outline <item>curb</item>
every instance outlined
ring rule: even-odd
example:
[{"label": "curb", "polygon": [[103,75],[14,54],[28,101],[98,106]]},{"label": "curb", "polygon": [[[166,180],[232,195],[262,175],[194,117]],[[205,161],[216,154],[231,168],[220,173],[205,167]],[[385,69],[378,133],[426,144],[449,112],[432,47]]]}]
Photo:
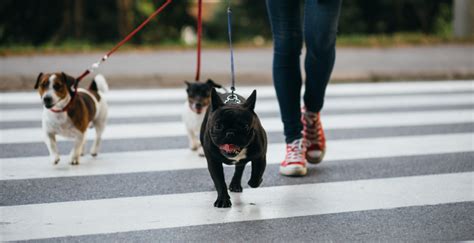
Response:
[{"label": "curb", "polygon": [[[405,81],[414,81],[457,80],[474,80],[474,70],[470,71],[453,70],[448,72],[418,72],[414,73],[404,72],[369,72],[347,73],[334,73],[330,83],[367,82],[382,82]],[[184,87],[183,80],[192,80],[192,77],[182,74],[166,74],[164,75],[154,74],[152,75],[106,75],[109,84],[113,89],[136,88],[169,88]],[[28,75],[17,75],[13,76],[4,75],[0,75],[0,92],[11,91],[32,91],[35,82],[36,76]],[[272,79],[271,74],[266,74],[243,73],[236,75],[237,85],[251,86],[252,85],[272,85]],[[230,80],[229,73],[216,73],[214,74],[205,74],[201,75],[203,81],[210,77],[217,82],[226,85],[225,80]],[[85,86],[89,84],[92,76],[83,81],[81,86]]]}]

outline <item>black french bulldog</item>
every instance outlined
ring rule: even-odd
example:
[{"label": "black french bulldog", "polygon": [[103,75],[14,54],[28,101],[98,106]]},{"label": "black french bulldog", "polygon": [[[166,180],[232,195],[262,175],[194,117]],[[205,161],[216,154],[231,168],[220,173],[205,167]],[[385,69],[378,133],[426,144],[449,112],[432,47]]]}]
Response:
[{"label": "black french bulldog", "polygon": [[[236,99],[232,99],[228,102],[224,103],[221,98],[230,98],[229,94],[218,94],[214,88],[211,90],[211,104],[204,118],[201,128],[200,138],[208,164],[208,168],[218,194],[217,199],[213,206],[221,208],[231,207],[232,204],[227,190],[222,163],[236,166],[233,178],[229,186],[229,190],[233,192],[242,192],[241,180],[246,163],[252,161],[252,166],[251,177],[247,184],[253,188],[258,187],[261,183],[266,164],[267,140],[266,133],[254,111],[256,99],[256,90],[254,90],[247,100],[237,94]],[[242,101],[239,104],[237,100]]]}]

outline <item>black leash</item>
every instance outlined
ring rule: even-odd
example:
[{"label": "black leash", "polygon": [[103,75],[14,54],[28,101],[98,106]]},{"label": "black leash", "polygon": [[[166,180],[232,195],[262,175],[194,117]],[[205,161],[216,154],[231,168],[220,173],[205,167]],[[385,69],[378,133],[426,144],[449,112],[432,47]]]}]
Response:
[{"label": "black leash", "polygon": [[240,104],[241,102],[239,98],[234,94],[235,88],[235,81],[234,62],[233,49],[232,40],[231,17],[232,19],[231,1],[229,0],[228,3],[227,13],[228,27],[228,33],[229,43],[231,62],[231,93],[224,102],[225,103],[231,102],[233,103]]}]

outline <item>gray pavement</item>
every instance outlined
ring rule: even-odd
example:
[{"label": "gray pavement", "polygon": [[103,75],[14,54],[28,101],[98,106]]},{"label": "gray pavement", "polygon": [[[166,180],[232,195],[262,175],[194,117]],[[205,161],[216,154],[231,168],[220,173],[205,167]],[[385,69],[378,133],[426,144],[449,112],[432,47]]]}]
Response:
[{"label": "gray pavement", "polygon": [[[327,138],[333,140],[337,140],[363,138],[378,138],[388,136],[405,136],[435,134],[464,133],[474,132],[474,124],[470,123],[459,123],[461,124],[438,125],[428,125],[401,127],[379,127],[369,128],[347,129],[327,129]],[[160,137],[160,142],[156,142],[156,138],[142,138],[120,139],[112,139],[103,141],[102,148],[102,152],[139,151],[173,149],[187,147],[187,138],[183,136],[181,137]],[[47,149],[41,141],[36,143],[0,144],[0,158],[16,158],[20,153],[23,157],[44,156],[48,155]],[[274,143],[280,142],[284,140],[282,132],[267,132],[269,142]],[[64,154],[68,153],[72,145],[71,141],[60,141],[58,144],[59,151]],[[92,140],[88,140],[88,146],[92,145]],[[133,120],[130,124],[134,124]]]},{"label": "gray pavement", "polygon": [[[410,87],[414,83],[399,83],[394,87],[387,84],[371,84],[364,94],[335,92],[349,86],[342,84],[333,85],[326,99],[326,104],[357,98],[372,101],[360,108],[334,107],[326,109],[322,112],[323,124],[331,126],[324,121],[330,117],[337,123],[343,117],[354,114],[365,114],[375,119],[393,117],[397,112],[421,118],[412,123],[384,125],[367,121],[367,126],[351,127],[352,120],[340,121],[347,126],[327,128],[328,150],[325,161],[317,165],[308,165],[308,175],[304,177],[285,177],[278,174],[280,158],[274,156],[280,150],[275,145],[283,142],[282,130],[268,131],[270,149],[267,155],[269,159],[261,188],[251,189],[245,183],[251,174],[248,167],[243,174],[243,194],[230,193],[234,204],[232,209],[214,209],[210,200],[204,208],[193,198],[200,193],[211,192],[214,198],[214,188],[204,160],[187,150],[187,138],[177,131],[171,135],[159,135],[151,137],[131,137],[105,138],[99,158],[93,160],[88,154],[82,158],[81,165],[75,167],[67,164],[67,156],[72,144],[66,141],[59,141],[62,161],[56,167],[50,164],[45,144],[34,138],[25,142],[11,142],[1,132],[14,130],[18,136],[26,129],[40,129],[39,120],[0,121],[0,221],[0,240],[15,239],[46,242],[243,242],[386,241],[457,241],[474,240],[474,195],[470,195],[471,200],[451,199],[450,194],[463,199],[467,195],[457,195],[461,191],[469,194],[474,186],[468,177],[463,187],[448,186],[449,192],[428,186],[422,187],[427,193],[409,194],[415,183],[404,184],[401,194],[393,195],[389,193],[394,184],[418,178],[416,182],[448,175],[453,179],[473,174],[474,148],[469,138],[474,132],[473,110],[474,100],[446,103],[433,98],[428,105],[416,99],[425,96],[453,96],[455,101],[474,92],[471,82],[442,82],[439,90],[433,91],[429,82]],[[370,187],[374,184],[387,183],[386,190],[375,191],[363,198],[354,199],[368,205],[378,205],[377,196],[387,199],[386,206],[368,210],[346,210],[353,205],[342,200],[329,203],[331,199],[345,197],[330,189],[331,183],[347,183],[346,187],[362,182],[361,187]],[[155,197],[165,197],[168,201],[154,209],[178,213],[184,208],[173,205],[184,205],[201,213],[181,216],[178,220],[183,226],[160,226],[156,223],[174,222],[173,215],[158,215],[149,222],[133,215],[143,212],[153,215],[157,213],[147,208],[154,204],[151,200],[142,208],[132,208],[129,204]],[[115,117],[110,120],[110,125],[123,124],[123,135],[134,128],[145,124],[180,123],[180,116],[163,114],[149,117]],[[269,214],[265,209],[272,206],[244,197],[253,191],[260,193],[277,188],[289,188],[283,195],[287,196],[284,202],[271,202],[285,206]],[[182,99],[148,100],[132,100],[138,97],[124,97],[109,104],[119,111],[126,104],[147,105],[180,104]],[[462,120],[463,116],[441,122],[424,119],[422,112],[431,111],[446,115],[453,110],[461,112],[471,112],[471,121]],[[6,102],[0,99],[0,111],[22,113],[40,107],[28,102]],[[285,215],[286,212],[321,208],[335,208],[332,213]],[[329,189],[318,194],[308,191],[302,194],[294,193],[294,188],[307,185]],[[382,103],[392,97],[410,101],[399,107],[387,105],[372,107],[375,102]],[[264,110],[258,113],[262,121],[279,118],[279,112]],[[123,213],[131,217],[114,225],[109,219]],[[296,201],[311,198],[311,203],[299,208],[292,207]],[[134,151],[156,156],[149,158],[126,156]],[[229,183],[234,168],[225,166],[225,175]],[[270,95],[261,100],[278,106],[275,97]],[[219,223],[206,223],[208,214],[216,217]],[[424,195],[435,195],[433,200],[426,204]],[[163,164],[173,168],[157,169],[153,164]],[[127,208],[126,212],[117,211],[117,204]],[[451,181],[438,179],[438,183],[451,185]],[[404,205],[405,200],[419,202],[414,205]],[[419,149],[407,151],[399,148],[415,147]],[[80,206],[98,211],[75,208],[75,204]],[[345,153],[352,155],[344,158],[336,157]],[[394,92],[395,87],[407,92]],[[25,97],[25,93],[17,93],[17,97]],[[44,212],[52,207],[51,215]],[[133,168],[127,172],[119,168]],[[23,174],[23,178],[9,177]],[[175,153],[166,157],[166,151]],[[348,143],[354,147],[342,147]],[[232,220],[241,216],[244,220]],[[383,143],[397,144],[392,147]],[[115,158],[111,162],[104,158]],[[365,190],[354,186],[354,190]],[[273,89],[268,86],[259,89]]]},{"label": "gray pavement", "polygon": [[[336,64],[332,78],[333,82],[365,80],[363,81],[399,80],[468,79],[474,77],[474,45],[436,45],[432,46],[385,48],[338,48],[337,53]],[[194,76],[196,59],[194,50],[160,50],[161,51],[125,52],[118,52],[102,65],[100,72],[105,74],[113,88],[126,87],[159,87],[182,86],[182,80],[192,80]],[[102,57],[103,53],[52,55],[44,56],[39,55],[25,56],[0,57],[0,90],[28,90],[32,88],[35,78],[39,72],[45,72],[64,71],[72,75],[78,75],[92,64]],[[272,48],[253,49],[237,49],[235,53],[235,65],[238,84],[271,84]],[[202,51],[202,79],[211,78],[223,82],[229,79],[229,54],[227,49],[212,49]]]},{"label": "gray pavement", "polygon": [[[205,169],[188,169],[190,170],[155,172],[150,172],[123,174],[89,176],[85,177],[49,178],[22,180],[14,180],[3,182],[1,186],[0,201],[0,206],[5,206],[46,203],[128,197],[200,192],[213,191],[213,185],[209,183],[209,172]],[[439,155],[407,156],[385,158],[331,161],[330,164],[322,164],[316,167],[310,167],[307,176],[296,180],[290,177],[283,177],[278,174],[279,164],[267,165],[265,180],[262,187],[267,187],[316,183],[386,178],[465,172],[471,172],[474,152],[468,153],[456,153]],[[250,171],[249,167],[244,173],[242,186],[244,191],[247,187],[246,182],[250,177]],[[234,168],[225,168],[226,181],[230,182]],[[176,183],[168,183],[172,181]]]},{"label": "gray pavement", "polygon": [[386,242],[401,241],[468,241],[474,238],[472,227],[474,220],[472,216],[465,213],[474,211],[474,202],[467,202],[444,205],[437,205],[420,207],[398,208],[383,210],[377,210],[328,215],[308,216],[260,221],[239,222],[222,225],[207,225],[123,233],[60,238],[43,240],[38,242],[113,242],[122,241],[145,242],[153,241],[168,242],[250,242],[305,242],[342,241],[346,242],[363,241],[382,241]]}]

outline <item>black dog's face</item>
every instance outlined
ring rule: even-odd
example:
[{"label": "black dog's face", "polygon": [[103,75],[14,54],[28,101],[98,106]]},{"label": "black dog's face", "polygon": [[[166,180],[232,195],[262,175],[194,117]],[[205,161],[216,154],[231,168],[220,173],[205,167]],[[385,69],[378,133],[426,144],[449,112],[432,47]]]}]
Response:
[{"label": "black dog's face", "polygon": [[186,91],[190,109],[198,114],[200,114],[209,106],[211,94],[211,89],[215,87],[220,88],[222,87],[209,79],[204,83],[200,82],[196,82],[192,83],[185,80],[187,87]]},{"label": "black dog's face", "polygon": [[256,98],[256,91],[254,91],[244,104],[224,104],[213,88],[212,93],[212,106],[210,120],[210,125],[209,129],[212,142],[220,149],[221,154],[230,159],[239,155],[241,151],[247,147],[253,140],[255,133],[254,129],[256,120],[254,110]]}]

